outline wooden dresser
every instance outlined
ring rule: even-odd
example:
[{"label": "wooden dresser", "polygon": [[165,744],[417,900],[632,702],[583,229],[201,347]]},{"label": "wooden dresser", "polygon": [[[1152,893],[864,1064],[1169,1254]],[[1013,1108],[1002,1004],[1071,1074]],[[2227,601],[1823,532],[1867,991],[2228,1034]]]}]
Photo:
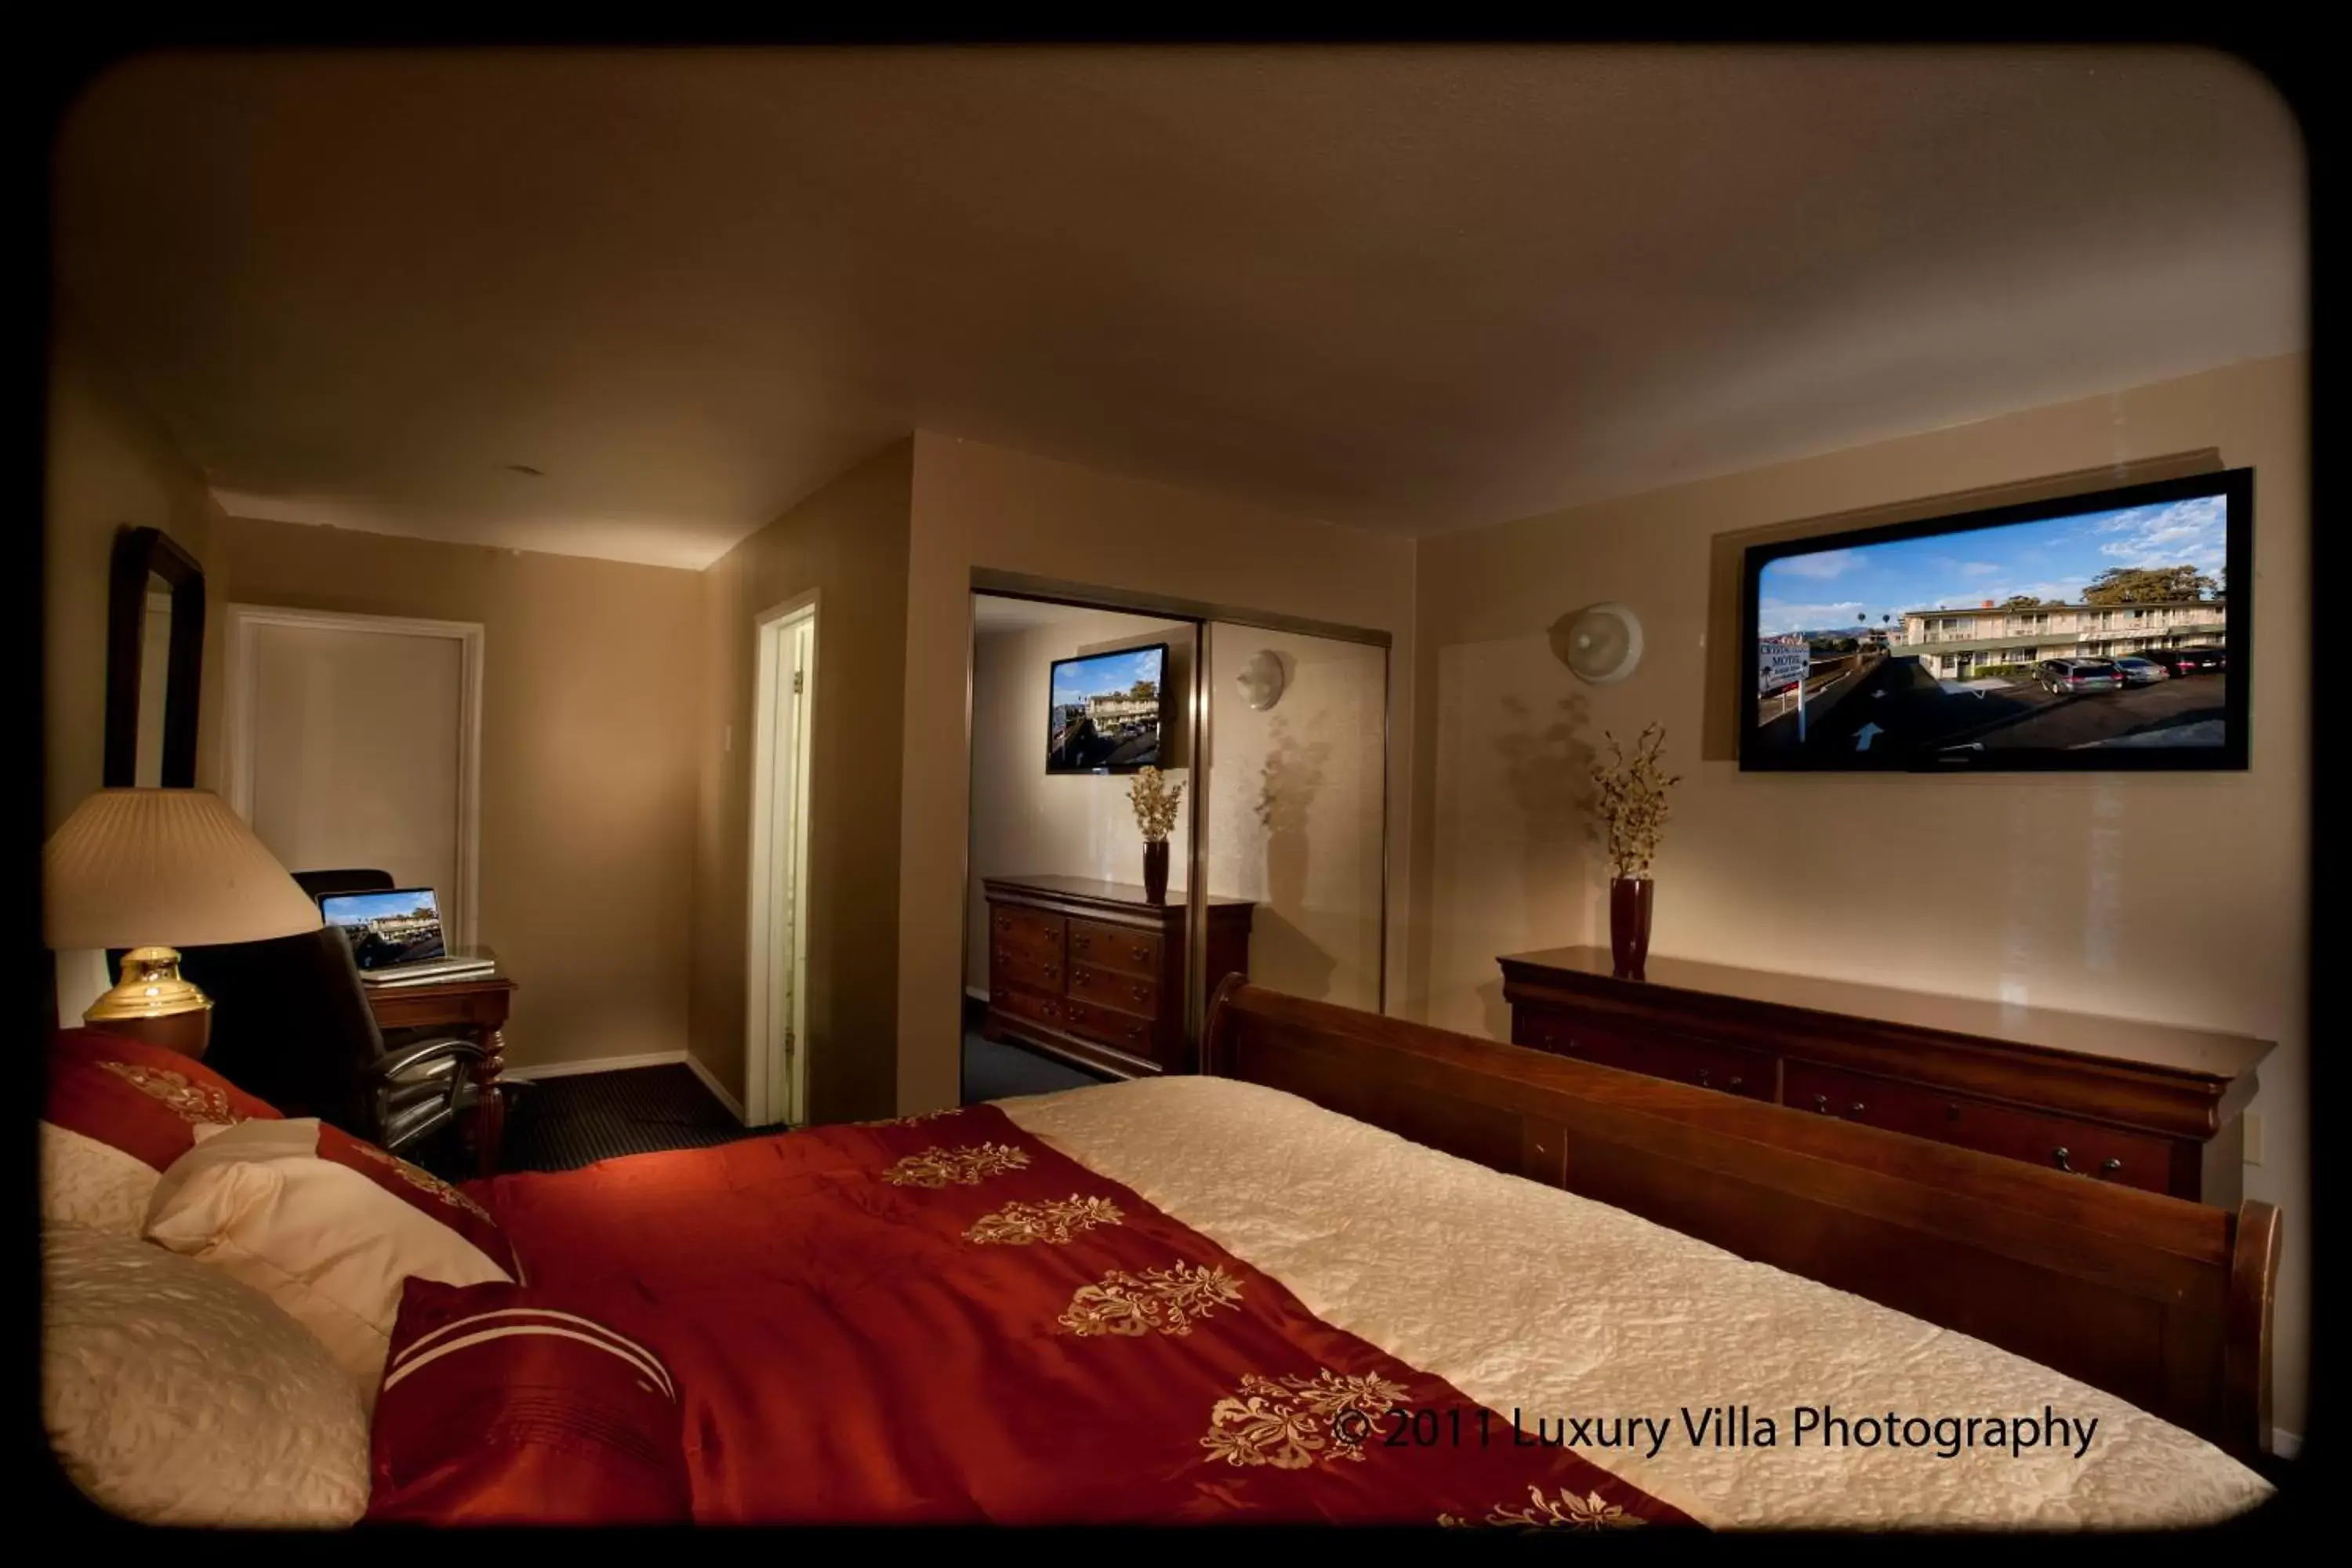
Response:
[{"label": "wooden dresser", "polygon": [[[1054,876],[984,879],[989,921],[990,1001],[982,1033],[990,1039],[1012,1039],[1088,1068],[1126,1078],[1189,1071],[1194,1067],[1185,1028],[1186,904],[1177,892],[1163,905],[1149,901],[1141,886]],[[1213,896],[1207,902],[1209,990],[1228,973],[1247,973],[1252,901]]]},{"label": "wooden dresser", "polygon": [[2243,1152],[2242,1110],[2256,1089],[2255,1069],[2273,1042],[2167,1026],[1653,956],[1643,981],[1612,979],[1606,948],[1573,947],[1501,957],[1514,1043],[1683,1083],[1847,1120],[2229,1208],[2239,1203]]}]

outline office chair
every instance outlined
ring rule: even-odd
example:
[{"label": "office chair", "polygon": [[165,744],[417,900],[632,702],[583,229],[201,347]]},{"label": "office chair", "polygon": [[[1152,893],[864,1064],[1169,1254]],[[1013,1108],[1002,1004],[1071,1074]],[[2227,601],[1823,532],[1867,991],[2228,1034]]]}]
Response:
[{"label": "office chair", "polygon": [[347,868],[292,872],[293,880],[314,900],[330,895],[394,890],[398,885],[390,873],[378,869]]},{"label": "office chair", "polygon": [[477,1090],[467,1068],[488,1054],[474,1040],[437,1037],[388,1047],[372,1012],[346,934],[338,927],[270,941],[184,949],[182,973],[214,999],[214,1016],[205,1064],[289,1116],[314,1116],[392,1152],[414,1144],[473,1107]]}]

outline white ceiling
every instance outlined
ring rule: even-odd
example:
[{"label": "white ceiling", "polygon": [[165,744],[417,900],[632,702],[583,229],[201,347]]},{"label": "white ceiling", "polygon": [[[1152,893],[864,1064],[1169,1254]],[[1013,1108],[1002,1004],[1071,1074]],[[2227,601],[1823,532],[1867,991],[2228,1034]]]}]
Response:
[{"label": "white ceiling", "polygon": [[2290,115],[2259,78],[2219,55],[2115,51],[1512,48],[375,53],[149,58],[100,79],[68,121],[58,150],[58,281],[235,513],[697,566],[862,456],[919,426],[1381,529],[1419,532],[1495,521],[2300,348],[2306,333],[2301,146]]}]

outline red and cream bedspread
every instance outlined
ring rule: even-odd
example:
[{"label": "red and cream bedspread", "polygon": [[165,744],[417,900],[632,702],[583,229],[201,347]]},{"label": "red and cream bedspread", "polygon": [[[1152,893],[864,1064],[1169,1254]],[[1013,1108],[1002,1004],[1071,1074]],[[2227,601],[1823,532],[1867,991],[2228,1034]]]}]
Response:
[{"label": "red and cream bedspread", "polygon": [[[1185,1076],[1001,1102],[1013,1122],[1158,1205],[1288,1288],[1307,1310],[1528,1424],[1582,1420],[1587,1456],[1710,1528],[2148,1529],[2211,1523],[2246,1510],[2271,1494],[2266,1481],[2206,1441],[2104,1392],[1992,1345],[1709,1245],[1611,1206],[1464,1162],[1278,1091],[1227,1079]],[[1664,1443],[1612,1444],[1611,1417],[1668,1422]],[[2020,1416],[2032,1419],[2032,1444],[2013,1443]],[[2059,1418],[2075,1434],[2063,1446],[2047,1440]]]},{"label": "red and cream bedspread", "polygon": [[696,1518],[703,1521],[983,1521],[1003,1522],[1311,1521],[1622,1525],[1687,1521],[1682,1513],[1566,1447],[1523,1445],[1504,1414],[1480,1408],[1448,1383],[1314,1315],[1283,1283],[985,1105],[897,1122],[827,1129],[479,1184],[541,1290],[566,1292],[584,1313],[610,1302],[652,1326],[679,1390]]}]

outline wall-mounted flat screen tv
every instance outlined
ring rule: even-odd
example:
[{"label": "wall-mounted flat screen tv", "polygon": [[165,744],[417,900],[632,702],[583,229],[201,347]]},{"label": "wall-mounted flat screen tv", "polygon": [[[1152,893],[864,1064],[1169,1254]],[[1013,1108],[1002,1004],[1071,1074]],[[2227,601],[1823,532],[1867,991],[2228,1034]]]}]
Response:
[{"label": "wall-mounted flat screen tv", "polygon": [[1049,673],[1048,773],[1118,773],[1159,765],[1169,647],[1163,643],[1054,661]]},{"label": "wall-mounted flat screen tv", "polygon": [[1744,560],[1741,767],[1747,771],[1905,771],[2243,769],[2247,764],[2253,471],[2234,470],[1748,548]]}]

